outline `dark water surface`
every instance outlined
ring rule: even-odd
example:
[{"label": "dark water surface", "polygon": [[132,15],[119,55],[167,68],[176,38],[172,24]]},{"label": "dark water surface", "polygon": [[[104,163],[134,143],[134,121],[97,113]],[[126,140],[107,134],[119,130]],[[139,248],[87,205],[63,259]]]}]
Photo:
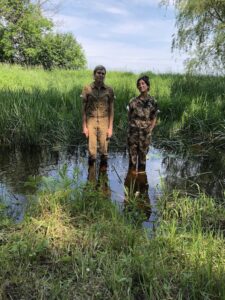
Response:
[{"label": "dark water surface", "polygon": [[57,176],[59,170],[63,165],[67,164],[68,168],[68,175],[71,177],[75,168],[79,169],[79,180],[82,182],[89,180],[98,184],[104,177],[104,184],[100,187],[109,194],[112,200],[121,204],[126,203],[126,195],[124,187],[132,185],[132,190],[137,197],[143,196],[145,209],[147,218],[146,226],[155,221],[156,204],[158,196],[161,194],[162,182],[169,191],[176,188],[185,193],[187,192],[192,196],[196,196],[199,192],[203,192],[218,199],[222,199],[224,195],[225,181],[225,154],[217,152],[209,154],[202,151],[194,151],[190,154],[177,154],[157,149],[151,147],[148,156],[147,163],[146,174],[135,175],[128,172],[128,157],[126,149],[120,149],[111,147],[109,154],[108,169],[100,168],[98,160],[96,166],[88,167],[86,150],[86,146],[52,149],[44,147],[31,147],[27,149],[16,149],[0,147],[0,195],[1,201],[7,208],[8,214],[12,216],[18,221],[22,219],[26,206],[26,198],[31,192],[29,188],[25,185],[29,176]]}]

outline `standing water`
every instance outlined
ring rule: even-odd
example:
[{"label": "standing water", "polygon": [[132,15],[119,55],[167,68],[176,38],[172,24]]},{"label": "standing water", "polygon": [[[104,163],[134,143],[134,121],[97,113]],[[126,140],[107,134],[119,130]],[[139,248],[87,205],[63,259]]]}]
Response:
[{"label": "standing water", "polygon": [[162,182],[165,188],[170,191],[176,188],[182,193],[187,193],[191,196],[195,196],[198,192],[203,192],[219,199],[223,197],[223,193],[225,186],[225,155],[222,153],[215,155],[201,153],[189,154],[176,154],[151,147],[147,159],[146,174],[133,175],[128,172],[128,156],[126,150],[111,147],[107,169],[102,170],[97,161],[96,166],[88,167],[87,160],[86,147],[81,146],[70,148],[51,149],[44,147],[33,147],[25,150],[0,147],[0,192],[1,202],[6,206],[8,214],[18,221],[23,218],[26,206],[26,199],[29,194],[34,193],[26,183],[30,176],[51,176],[56,177],[60,169],[66,164],[69,176],[72,176],[74,169],[80,170],[78,173],[80,182],[92,181],[97,183],[103,175],[105,184],[101,188],[106,189],[112,200],[120,204],[126,203],[126,188],[133,184],[134,193],[143,195],[151,208],[147,210],[148,223],[154,222],[157,199],[161,192]]}]

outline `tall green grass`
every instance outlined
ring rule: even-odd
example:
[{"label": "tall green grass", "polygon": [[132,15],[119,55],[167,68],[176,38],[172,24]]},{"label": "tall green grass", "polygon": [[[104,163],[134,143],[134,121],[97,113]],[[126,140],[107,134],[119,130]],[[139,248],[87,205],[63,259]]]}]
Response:
[{"label": "tall green grass", "polygon": [[161,110],[160,119],[161,122],[159,128],[158,134],[163,138],[167,135],[170,139],[177,140],[182,138],[187,139],[187,144],[195,144],[196,143],[209,144],[220,147],[224,147],[225,143],[225,88],[225,77],[202,76],[180,75],[160,75],[161,79],[167,86],[168,90],[159,91],[159,97]]},{"label": "tall green grass", "polygon": [[162,198],[159,207],[158,226],[155,231],[146,231],[136,223],[132,223],[128,214],[124,215],[102,194],[95,190],[90,186],[79,186],[76,179],[78,173],[74,172],[74,179],[68,179],[65,168],[60,174],[60,179],[43,178],[39,185],[41,189],[23,222],[17,225],[4,221],[3,216],[0,221],[1,235],[0,260],[0,296],[4,299],[180,299],[225,299],[225,258],[224,237],[225,229],[224,206],[217,205],[213,200],[201,195],[196,199],[180,197],[178,193]]},{"label": "tall green grass", "polygon": [[[79,71],[58,70],[50,71],[45,71],[39,68],[23,68],[18,66],[0,65],[0,144],[34,145],[48,144],[52,145],[60,143],[75,144],[82,142],[81,125],[81,103],[80,94],[83,86],[92,81],[92,72],[87,70]],[[223,147],[225,142],[225,122],[224,118],[225,112],[225,77],[179,75],[173,74],[157,74],[149,73],[151,80],[151,94],[155,96],[159,103],[160,111],[158,125],[155,131],[155,136],[160,143],[166,140],[178,140],[182,137],[192,139],[191,143],[210,143]],[[126,107],[130,99],[137,94],[136,83],[138,75],[124,72],[107,72],[106,83],[114,88],[116,96],[115,107],[115,121],[113,143],[126,144],[127,114]]]},{"label": "tall green grass", "polygon": [[[82,141],[81,110],[81,100],[80,96],[83,86],[89,83],[93,80],[91,71],[72,71],[58,70],[47,72],[41,69],[29,68],[31,69],[24,69],[18,66],[0,65],[0,140],[2,144],[31,145],[66,143],[67,144],[75,144]],[[129,73],[109,73],[107,83],[114,85],[118,101],[116,101],[116,114],[115,121],[118,132],[125,129],[120,119],[126,119],[126,107],[125,103],[134,94],[134,88],[130,87],[130,83],[135,81],[135,76]],[[115,135],[115,139],[118,139],[118,135]]]}]

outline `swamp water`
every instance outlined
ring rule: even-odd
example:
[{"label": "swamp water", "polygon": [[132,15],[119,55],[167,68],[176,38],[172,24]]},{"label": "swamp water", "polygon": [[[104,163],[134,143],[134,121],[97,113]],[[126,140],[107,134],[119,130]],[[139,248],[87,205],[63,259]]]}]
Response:
[{"label": "swamp water", "polygon": [[0,147],[0,200],[7,209],[7,213],[17,221],[22,220],[26,209],[27,197],[34,192],[26,183],[30,176],[50,176],[57,177],[60,169],[67,164],[67,173],[69,177],[73,176],[74,170],[77,170],[79,182],[84,183],[89,181],[100,187],[112,200],[122,206],[127,203],[126,201],[127,193],[125,187],[130,187],[134,197],[143,199],[142,207],[145,211],[146,221],[143,226],[150,227],[153,225],[156,218],[156,205],[157,199],[162,192],[162,186],[170,192],[176,188],[182,193],[187,193],[194,198],[200,191],[218,199],[222,199],[224,195],[225,183],[225,153],[205,153],[202,151],[195,151],[190,154],[177,154],[151,147],[147,159],[146,174],[135,175],[128,172],[128,155],[125,149],[121,149],[110,147],[108,166],[107,169],[100,166],[98,160],[95,166],[88,167],[87,159],[86,146],[54,149],[43,147],[34,147],[23,150]]}]

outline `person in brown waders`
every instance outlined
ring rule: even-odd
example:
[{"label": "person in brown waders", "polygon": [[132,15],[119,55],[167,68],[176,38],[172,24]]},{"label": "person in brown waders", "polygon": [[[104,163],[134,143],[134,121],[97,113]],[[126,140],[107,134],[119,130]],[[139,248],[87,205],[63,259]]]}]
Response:
[{"label": "person in brown waders", "polygon": [[95,67],[93,73],[94,81],[90,84],[84,87],[81,96],[83,100],[82,123],[83,134],[88,138],[89,165],[94,165],[97,157],[97,145],[99,145],[100,165],[107,167],[108,145],[109,140],[113,133],[114,105],[114,93],[113,89],[109,86],[105,85],[104,81],[106,74],[106,69],[103,65],[99,65]]}]

